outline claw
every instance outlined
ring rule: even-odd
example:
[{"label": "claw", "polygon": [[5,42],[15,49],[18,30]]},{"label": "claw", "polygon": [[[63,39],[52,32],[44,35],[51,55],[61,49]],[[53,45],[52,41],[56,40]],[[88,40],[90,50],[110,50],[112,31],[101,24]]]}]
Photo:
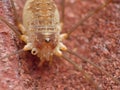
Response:
[{"label": "claw", "polygon": [[26,43],[28,44],[24,46],[23,50],[26,51],[31,50],[33,47],[32,43]]},{"label": "claw", "polygon": [[28,36],[24,35],[21,35],[20,39],[26,43],[27,43],[28,39]]},{"label": "claw", "polygon": [[62,34],[61,33],[59,40],[61,41],[65,40],[68,36],[68,34],[66,33]]}]

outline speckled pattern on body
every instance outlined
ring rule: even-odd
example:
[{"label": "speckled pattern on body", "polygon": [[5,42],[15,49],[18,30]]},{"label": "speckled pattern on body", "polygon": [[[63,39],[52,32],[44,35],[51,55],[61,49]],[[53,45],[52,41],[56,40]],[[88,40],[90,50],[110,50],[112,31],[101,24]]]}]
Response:
[{"label": "speckled pattern on body", "polygon": [[[35,56],[31,55],[31,53],[29,52],[23,52],[23,53],[16,56],[16,55],[13,56],[8,59],[2,60],[0,62],[0,90],[55,90],[94,90],[93,86],[86,81],[80,72],[77,72],[73,66],[64,60],[57,57],[54,57],[52,66],[48,66],[47,63],[43,66],[39,68],[38,69],[37,65],[40,59]],[[90,18],[74,32],[72,33],[70,38],[68,40],[64,41],[64,44],[69,48],[81,55],[85,57],[90,59],[93,62],[97,64],[119,80],[120,80],[120,4],[119,0],[113,0],[114,2],[109,5],[98,13],[93,16]],[[72,26],[73,25],[81,19],[84,18],[87,13],[94,10],[101,4],[105,2],[107,0],[66,0],[65,15],[65,21],[64,28],[62,32],[70,31],[69,30]],[[92,78],[94,81],[98,83],[100,87],[104,90],[120,90],[120,85],[116,84],[112,79],[108,77],[104,74],[91,65],[73,56],[66,54],[71,59],[78,63]],[[1,53],[0,51],[0,56],[3,56],[17,50],[15,35],[13,34],[12,30],[7,27],[8,26],[2,23],[4,22],[0,22],[0,47]],[[21,17],[22,13],[23,4],[24,0],[14,0],[16,1],[17,13],[18,13],[20,17],[20,21],[22,21]],[[61,12],[61,0],[55,0],[60,12]],[[23,64],[19,67],[18,66],[18,60]],[[0,1],[0,9],[1,7],[2,3]],[[19,76],[18,71],[21,71],[20,75]],[[6,13],[2,13],[3,16]],[[21,44],[23,45],[18,45],[21,46],[26,44]],[[19,42],[19,39],[16,41]]]}]

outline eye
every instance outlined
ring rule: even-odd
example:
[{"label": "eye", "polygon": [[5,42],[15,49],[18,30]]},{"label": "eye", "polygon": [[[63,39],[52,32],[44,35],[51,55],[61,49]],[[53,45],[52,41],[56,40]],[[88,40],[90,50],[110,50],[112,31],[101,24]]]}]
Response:
[{"label": "eye", "polygon": [[48,43],[51,41],[50,38],[45,38],[45,42]]},{"label": "eye", "polygon": [[33,48],[31,52],[34,56],[35,55],[38,53],[38,50],[35,48]]}]

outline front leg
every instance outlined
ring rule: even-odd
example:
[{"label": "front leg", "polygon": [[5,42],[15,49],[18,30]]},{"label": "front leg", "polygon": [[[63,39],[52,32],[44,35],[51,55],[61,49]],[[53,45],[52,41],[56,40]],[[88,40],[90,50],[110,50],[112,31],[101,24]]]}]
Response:
[{"label": "front leg", "polygon": [[18,27],[22,34],[26,34],[26,31],[24,26],[22,26],[24,25],[20,23],[19,22]]}]

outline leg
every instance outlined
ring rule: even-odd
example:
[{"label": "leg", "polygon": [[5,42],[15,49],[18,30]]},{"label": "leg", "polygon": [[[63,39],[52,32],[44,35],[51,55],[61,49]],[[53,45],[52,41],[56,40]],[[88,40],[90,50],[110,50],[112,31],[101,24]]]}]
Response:
[{"label": "leg", "polygon": [[99,70],[109,77],[114,81],[120,85],[120,81],[115,78],[103,69],[101,68],[100,67],[100,66],[94,63],[88,59],[85,59],[87,58],[80,56],[82,55],[79,55],[71,50],[68,50],[67,52],[73,55],[74,55],[80,59],[87,62],[98,69]]},{"label": "leg", "polygon": [[0,20],[3,21],[7,26],[8,24],[8,28],[9,26],[15,33],[19,38],[21,36],[21,34],[18,30],[18,29],[8,22],[2,17],[0,15]]},{"label": "leg", "polygon": [[62,8],[61,6],[62,10],[62,12],[61,23],[62,28],[64,24],[64,19],[65,7],[65,0],[62,0],[61,3]]},{"label": "leg", "polygon": [[86,17],[81,20],[77,22],[79,23],[77,23],[69,30],[67,31],[69,31],[68,34],[68,38],[72,33],[73,32],[81,25],[87,20],[95,14],[102,10],[104,8],[114,0],[107,0],[104,4],[100,5],[97,9],[88,13],[87,16],[84,16]]},{"label": "leg", "polygon": [[[15,17],[15,22],[22,33],[25,33],[25,30],[23,26],[19,21],[17,17],[17,15],[15,7],[13,0],[10,0],[11,2],[12,7],[13,11],[14,14],[13,14]],[[2,17],[0,15],[0,20],[2,21],[7,25],[15,32],[18,37],[22,36],[21,35],[21,34],[18,30],[18,29],[8,22]]]},{"label": "leg", "polygon": [[10,0],[12,5],[13,11],[15,12],[13,12],[15,17],[15,21],[18,27],[22,33],[23,35],[25,33],[25,29],[23,25],[19,22],[18,17],[15,6],[13,0]]},{"label": "leg", "polygon": [[45,61],[44,59],[42,60],[41,58],[39,65],[38,63],[38,67],[41,67]]},{"label": "leg", "polygon": [[77,70],[81,72],[82,75],[83,73],[83,75],[88,82],[95,87],[96,90],[101,90],[101,89],[96,82],[94,82],[90,76],[83,70],[82,69],[81,67],[70,59],[64,55],[62,57],[67,61],[73,65]]},{"label": "leg", "polygon": [[10,58],[8,57],[12,56],[16,54],[19,54],[25,50],[21,49],[19,50],[14,52],[10,54],[0,58],[0,60],[7,58]]},{"label": "leg", "polygon": [[16,24],[20,23],[19,22],[16,10],[13,0],[9,0],[11,1],[11,3],[13,10],[15,21]]}]

